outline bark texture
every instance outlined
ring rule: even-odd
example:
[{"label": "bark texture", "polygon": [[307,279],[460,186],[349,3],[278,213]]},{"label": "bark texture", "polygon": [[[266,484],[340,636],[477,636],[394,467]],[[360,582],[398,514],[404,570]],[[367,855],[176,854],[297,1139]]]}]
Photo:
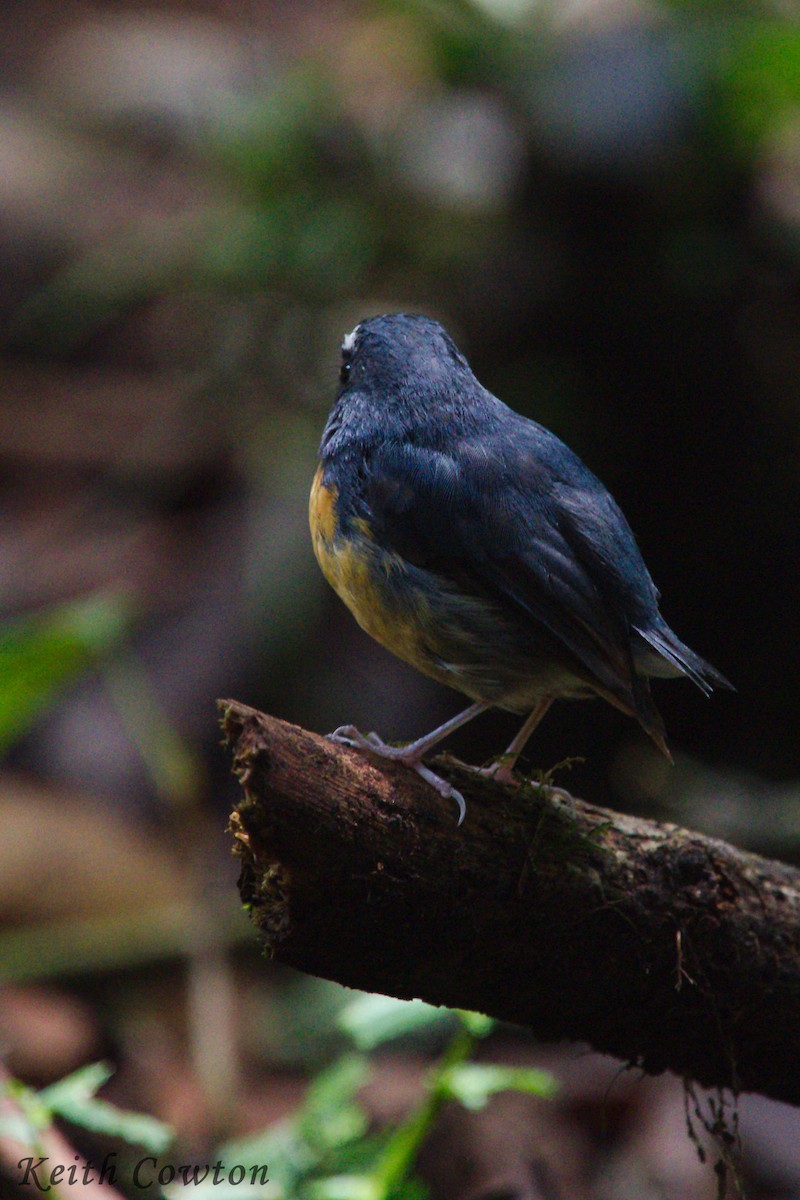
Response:
[{"label": "bark texture", "polygon": [[705,1085],[755,1092],[800,1104],[800,871],[668,824],[624,816],[528,783],[514,790],[474,776],[444,756],[436,764],[466,795],[466,822],[457,828],[455,807],[405,768],[371,759],[232,701],[223,701],[222,724],[243,793],[230,821],[242,867],[240,890],[269,953],[284,963],[352,987],[482,1012],[528,1026],[541,1040],[577,1039],[655,1073],[667,1068]]}]

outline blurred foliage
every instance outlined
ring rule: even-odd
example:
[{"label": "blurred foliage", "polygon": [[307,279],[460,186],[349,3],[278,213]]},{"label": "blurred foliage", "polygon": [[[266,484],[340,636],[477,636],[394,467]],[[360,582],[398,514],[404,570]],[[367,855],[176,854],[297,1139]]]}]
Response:
[{"label": "blurred foliage", "polygon": [[[205,181],[177,212],[142,215],[74,254],[16,309],[9,344],[49,355],[70,355],[128,310],[162,293],[186,288],[271,293],[293,307],[306,304],[322,310],[374,289],[443,297],[455,286],[457,304],[480,261],[521,222],[531,250],[542,250],[558,212],[540,209],[538,231],[526,222],[521,186],[560,172],[602,171],[623,179],[673,176],[677,184],[691,162],[700,187],[715,186],[720,201],[727,181],[707,174],[723,164],[756,172],[765,141],[797,119],[799,26],[755,5],[673,5],[612,18],[598,5],[598,22],[583,29],[559,4],[531,10],[505,25],[494,20],[498,10],[461,0],[399,4],[384,0],[339,16],[326,52],[267,59],[270,65],[223,104],[199,103],[193,123],[163,101],[157,130],[181,167]],[[116,95],[111,75],[81,97],[95,123],[128,136],[128,155],[144,150],[152,126]],[[150,28],[180,49],[180,32],[144,13],[107,21],[105,36],[111,48],[133,30]],[[666,236],[685,204],[651,214]],[[713,226],[726,223],[720,208],[707,232],[713,254]],[[72,121],[87,115],[73,97]]]},{"label": "blurred foliage", "polygon": [[176,809],[196,805],[204,790],[204,767],[198,750],[177,732],[166,709],[136,658],[130,654],[123,654],[110,661],[105,668],[104,679],[118,711],[145,764],[157,795],[166,805]]},{"label": "blurred foliage", "polygon": [[[662,689],[679,740],[786,774],[797,767],[788,712],[800,706],[800,678],[767,679],[778,636],[770,625],[748,663],[738,632],[763,606],[759,586],[747,586],[742,544],[765,530],[763,587],[779,595],[790,566],[780,552],[798,530],[794,504],[792,476],[766,468],[781,434],[800,440],[792,340],[799,229],[798,23],[765,5],[731,3],[613,7],[453,0],[382,1],[332,9],[321,26],[310,9],[281,25],[269,4],[251,32],[232,19],[132,8],[64,19],[52,31],[47,60],[31,63],[25,124],[9,104],[4,119],[41,170],[17,184],[31,206],[24,221],[7,199],[10,239],[34,264],[8,290],[7,360],[154,374],[182,421],[154,454],[161,414],[157,391],[147,394],[145,426],[127,441],[122,420],[103,467],[106,486],[129,507],[188,505],[203,487],[247,497],[229,517],[228,546],[239,541],[246,596],[215,616],[229,628],[193,642],[194,663],[173,663],[174,691],[203,654],[234,661],[254,698],[314,725],[349,702],[370,704],[393,687],[345,685],[342,657],[326,654],[326,622],[339,622],[309,556],[303,502],[325,403],[334,395],[336,343],[349,322],[384,306],[428,307],[446,320],[468,347],[480,375],[510,402],[554,424],[619,492],[658,579],[669,578],[666,605],[680,631],[764,705],[763,722],[775,731],[769,751],[732,700],[702,710],[674,689]],[[170,699],[132,655],[104,677],[158,800],[182,803],[204,790],[203,771],[182,731]],[[195,691],[192,721],[226,674],[224,664]],[[396,721],[421,692],[411,683],[394,706]],[[643,449],[614,437],[617,421],[628,422]],[[579,751],[588,715],[569,715]],[[169,584],[154,604],[171,604]]]},{"label": "blurred foliage", "polygon": [[[370,1074],[370,1061],[362,1054],[345,1053],[335,1064],[315,1076],[299,1112],[260,1135],[225,1145],[218,1155],[229,1162],[269,1162],[271,1182],[282,1187],[282,1196],[312,1200],[415,1200],[428,1194],[413,1176],[413,1165],[443,1104],[450,1099],[472,1109],[482,1107],[499,1091],[515,1090],[546,1098],[555,1094],[554,1080],[545,1072],[528,1068],[511,1068],[469,1061],[479,1039],[490,1033],[494,1022],[475,1014],[463,1013],[441,1056],[426,1072],[422,1099],[399,1126],[385,1131],[371,1132],[356,1096]],[[363,996],[355,1000],[340,1013],[338,1023],[360,1047],[375,1048],[430,1028],[441,1029],[443,1019],[451,1021],[454,1015],[418,1002],[405,1002],[382,997]]]},{"label": "blurred foliage", "polygon": [[82,1068],[65,1078],[36,1092],[16,1080],[6,1079],[1,1092],[14,1103],[15,1109],[0,1116],[0,1133],[18,1142],[36,1156],[41,1153],[40,1135],[56,1117],[94,1133],[122,1139],[154,1154],[161,1154],[173,1142],[174,1132],[162,1123],[147,1115],[123,1111],[105,1101],[98,1099],[96,1094],[112,1075],[112,1069],[103,1063],[95,1063]]},{"label": "blurred foliage", "polygon": [[130,624],[128,606],[121,601],[110,597],[93,597],[86,600],[59,606],[55,610],[6,621],[0,628],[0,675],[4,683],[0,693],[0,751],[6,751],[28,728],[45,707],[55,701],[62,690],[83,673],[92,668],[120,644]]},{"label": "blurred foliage", "polygon": [[458,1021],[455,1013],[443,1008],[434,1008],[419,999],[401,1003],[391,997],[365,994],[349,1003],[337,1016],[337,1024],[353,1042],[358,1051],[368,1052],[387,1041],[415,1035],[422,1031],[449,1029]]},{"label": "blurred foliage", "polygon": [[[609,485],[633,524],[678,633],[731,677],[740,695],[707,704],[676,683],[657,686],[679,766],[658,765],[617,714],[589,705],[561,705],[536,736],[537,766],[580,754],[573,787],[596,800],[642,807],[776,853],[796,852],[800,672],[792,649],[800,636],[797,548],[800,543],[800,19],[778,0],[590,0],[379,0],[345,5],[65,6],[45,1],[0,19],[7,66],[0,95],[0,261],[4,326],[0,420],[0,553],[4,582],[0,635],[0,745],[12,766],[76,799],[101,796],[123,821],[169,822],[186,890],[156,916],[127,898],[125,918],[100,911],[2,931],[10,972],[108,980],[108,1008],[123,1026],[130,971],[148,983],[167,958],[197,970],[204,944],[232,947],[243,937],[232,879],[221,885],[217,837],[230,781],[217,744],[213,699],[231,694],[316,729],[351,720],[392,737],[415,736],[452,703],[370,645],[327,593],[310,554],[305,510],[317,439],[336,387],[338,342],[361,317],[391,308],[425,309],[448,324],[487,386],[567,439]],[[537,1079],[465,1061],[434,1068],[422,1113],[384,1140],[364,1133],[356,1094],[365,1061],[349,1057],[314,1080],[305,1108],[269,1134],[288,1189],[318,1184],[317,1196],[402,1194],[412,1153],[446,1096],[479,1105],[498,1086],[538,1087]],[[247,1053],[274,1066],[330,1053],[331,1013],[284,985],[289,1002],[257,1005]],[[360,1051],[442,1025],[464,1047],[463,1018],[373,999],[342,1018]],[[224,980],[187,1019],[196,1075],[221,1081],[217,1060],[203,1062],[211,1031],[224,1030]],[[240,1051],[228,1030],[215,1050],[229,1062],[208,1126],[227,1129]],[[503,718],[485,718],[454,751],[479,762],[509,740]],[[89,870],[114,872],[113,856],[96,848]]]},{"label": "blurred foliage", "polygon": [[[313,1077],[299,1111],[260,1133],[219,1146],[212,1158],[226,1167],[221,1181],[199,1163],[192,1170],[193,1195],[222,1198],[268,1196],[290,1200],[420,1200],[428,1193],[413,1177],[413,1165],[442,1105],[450,1099],[473,1110],[484,1106],[497,1092],[514,1090],[541,1097],[554,1095],[553,1078],[543,1071],[470,1062],[477,1040],[490,1032],[493,1022],[466,1012],[438,1061],[426,1073],[422,1098],[401,1124],[388,1130],[372,1131],[357,1095],[372,1072],[367,1057],[349,1052]],[[36,1156],[43,1154],[41,1136],[57,1116],[80,1129],[133,1144],[154,1156],[163,1155],[173,1143],[174,1131],[150,1117],[123,1111],[95,1096],[113,1072],[97,1062],[37,1092],[10,1078],[2,1090],[13,1106],[0,1116],[0,1134],[13,1140]],[[364,998],[353,1021],[343,1014],[343,1027],[360,1029],[361,1038],[376,1047],[424,1026],[419,1004],[409,1018],[403,1001],[386,1001],[372,1009],[376,1023],[370,1032],[369,998]],[[268,1185],[227,1184],[230,1167],[241,1165],[246,1178],[255,1166],[268,1174]],[[163,1188],[165,1200],[182,1195],[185,1182],[179,1179]],[[427,1018],[439,1025],[441,1013],[426,1005]],[[154,1158],[152,1174],[155,1178],[159,1165]]]}]

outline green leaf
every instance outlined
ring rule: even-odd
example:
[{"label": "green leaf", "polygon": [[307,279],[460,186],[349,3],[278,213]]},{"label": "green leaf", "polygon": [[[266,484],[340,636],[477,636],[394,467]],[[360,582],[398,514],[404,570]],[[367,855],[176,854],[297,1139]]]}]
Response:
[{"label": "green leaf", "polygon": [[404,1001],[385,996],[367,994],[356,999],[344,1008],[337,1018],[338,1026],[350,1036],[359,1050],[368,1051],[385,1042],[438,1027],[445,1029],[452,1026],[453,1014],[450,1010],[431,1006],[419,1000]]},{"label": "green leaf", "polygon": [[800,30],[795,22],[766,19],[753,16],[716,23],[704,22],[700,27],[705,47],[712,47],[711,70],[716,70],[719,94],[716,98],[716,117],[722,120],[722,131],[732,137],[733,145],[750,158],[757,152],[764,138],[791,125],[800,102]]},{"label": "green leaf", "polygon": [[[286,1195],[296,1197],[310,1176],[339,1155],[363,1138],[367,1128],[366,1115],[356,1101],[355,1094],[366,1080],[369,1068],[365,1058],[350,1054],[336,1062],[312,1081],[303,1104],[294,1116],[275,1123],[256,1135],[228,1143],[216,1152],[221,1160],[239,1163],[268,1163],[270,1181]],[[341,1169],[341,1157],[336,1165]]]},{"label": "green leaf", "polygon": [[175,1135],[171,1127],[148,1115],[125,1111],[103,1100],[87,1100],[63,1105],[53,1111],[62,1118],[93,1132],[121,1138],[127,1142],[143,1148],[154,1154],[162,1153],[173,1142]]},{"label": "green leaf", "polygon": [[0,626],[0,674],[3,684],[0,694],[0,753],[25,733],[38,715],[70,681],[93,665],[123,638],[129,622],[129,609],[122,599],[96,597],[55,608],[47,612],[6,622]]},{"label": "green leaf", "polygon": [[105,682],[128,733],[135,743],[156,790],[166,804],[179,808],[196,803],[203,786],[203,768],[199,753],[172,725],[170,718],[147,674],[133,654],[127,653],[118,656],[104,668]]},{"label": "green leaf", "polygon": [[429,1193],[427,1188],[417,1179],[405,1179],[399,1182],[388,1191],[382,1179],[375,1175],[361,1174],[341,1174],[313,1181],[304,1188],[303,1196],[309,1200],[427,1200]]},{"label": "green leaf", "polygon": [[224,1181],[215,1183],[212,1179],[206,1179],[198,1183],[191,1181],[187,1186],[182,1179],[166,1187],[163,1193],[167,1200],[186,1200],[187,1193],[194,1200],[284,1200],[287,1194],[270,1175],[267,1185],[258,1184],[254,1185],[247,1182],[237,1184]]},{"label": "green leaf", "polygon": [[0,1117],[0,1138],[10,1139],[32,1149],[40,1131],[21,1113],[11,1112]]},{"label": "green leaf", "polygon": [[169,1126],[148,1115],[125,1111],[105,1101],[96,1099],[94,1094],[108,1079],[113,1072],[106,1064],[96,1063],[83,1068],[38,1093],[38,1099],[51,1113],[85,1129],[119,1138],[157,1154],[167,1149],[174,1139],[174,1132]]},{"label": "green leaf", "polygon": [[51,1111],[34,1090],[15,1078],[7,1078],[0,1089],[0,1096],[9,1096],[19,1111],[19,1116],[28,1130],[26,1141],[31,1144],[35,1143],[39,1131],[47,1127],[51,1122]]},{"label": "green leaf", "polygon": [[496,1024],[495,1019],[480,1013],[464,1010],[457,1010],[459,1018],[467,1031],[471,1036],[477,1039],[483,1038],[492,1032]]},{"label": "green leaf", "polygon": [[[216,1156],[224,1161],[251,1163],[268,1162],[272,1171],[275,1160],[284,1156],[298,1141],[295,1130],[296,1118],[288,1117],[274,1122],[266,1128],[248,1136],[229,1141],[216,1149]],[[313,1162],[313,1158],[309,1155],[309,1162]]]},{"label": "green leaf", "polygon": [[297,1123],[298,1133],[321,1153],[337,1149],[363,1135],[366,1130],[367,1120],[365,1113],[355,1100],[355,1094],[366,1081],[369,1071],[366,1059],[356,1055],[346,1055],[319,1075],[310,1086]]},{"label": "green leaf", "polygon": [[224,1161],[247,1164],[269,1164],[270,1187],[276,1189],[276,1195],[296,1196],[299,1184],[318,1164],[319,1156],[297,1133],[297,1117],[276,1121],[267,1128],[249,1137],[230,1142],[217,1150],[216,1156]]},{"label": "green leaf", "polygon": [[372,1175],[333,1175],[325,1179],[313,1181],[305,1190],[310,1200],[383,1200],[383,1189]]},{"label": "green leaf", "polygon": [[552,1096],[556,1090],[556,1082],[549,1073],[534,1068],[512,1067],[491,1064],[463,1063],[453,1067],[440,1077],[439,1084],[442,1094],[457,1101],[465,1107],[472,1110],[483,1108],[492,1096],[502,1091],[513,1090],[545,1098]]},{"label": "green leaf", "polygon": [[113,1069],[108,1063],[97,1062],[83,1067],[51,1085],[39,1091],[38,1097],[51,1111],[55,1111],[60,1105],[80,1102],[93,1097],[96,1093],[113,1075]]}]

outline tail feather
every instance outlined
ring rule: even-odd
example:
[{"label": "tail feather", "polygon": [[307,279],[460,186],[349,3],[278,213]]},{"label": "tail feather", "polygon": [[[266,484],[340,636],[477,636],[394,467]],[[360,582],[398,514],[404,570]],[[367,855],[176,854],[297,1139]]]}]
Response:
[{"label": "tail feather", "polygon": [[[716,686],[732,690],[736,689],[724,675],[679,640],[667,624],[653,628],[635,627],[635,631],[656,653],[664,663],[674,669],[674,673],[685,675],[706,695],[710,695]],[[661,673],[656,669],[652,669],[655,664],[644,662],[643,667],[644,674],[656,674]]]},{"label": "tail feather", "polygon": [[652,699],[648,679],[640,675],[633,675],[629,686],[612,691],[595,681],[593,685],[596,692],[614,707],[637,720],[644,731],[649,736],[668,762],[672,763],[672,757],[666,742],[666,732],[663,720]]}]

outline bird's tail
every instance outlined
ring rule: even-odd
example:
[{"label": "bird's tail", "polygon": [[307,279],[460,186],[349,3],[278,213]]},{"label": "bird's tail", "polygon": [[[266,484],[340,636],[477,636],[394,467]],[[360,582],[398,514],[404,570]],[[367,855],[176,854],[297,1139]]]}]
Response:
[{"label": "bird's tail", "polygon": [[595,683],[593,685],[598,694],[616,708],[637,720],[644,731],[649,736],[668,762],[672,762],[672,756],[666,743],[666,732],[662,717],[652,699],[648,680],[645,676],[633,674],[629,687],[612,691]]},{"label": "bird's tail", "polygon": [[636,656],[638,668],[646,675],[685,675],[707,696],[717,687],[735,690],[734,685],[720,672],[682,642],[665,623],[654,628],[635,627],[635,631],[647,644],[650,651]]}]

